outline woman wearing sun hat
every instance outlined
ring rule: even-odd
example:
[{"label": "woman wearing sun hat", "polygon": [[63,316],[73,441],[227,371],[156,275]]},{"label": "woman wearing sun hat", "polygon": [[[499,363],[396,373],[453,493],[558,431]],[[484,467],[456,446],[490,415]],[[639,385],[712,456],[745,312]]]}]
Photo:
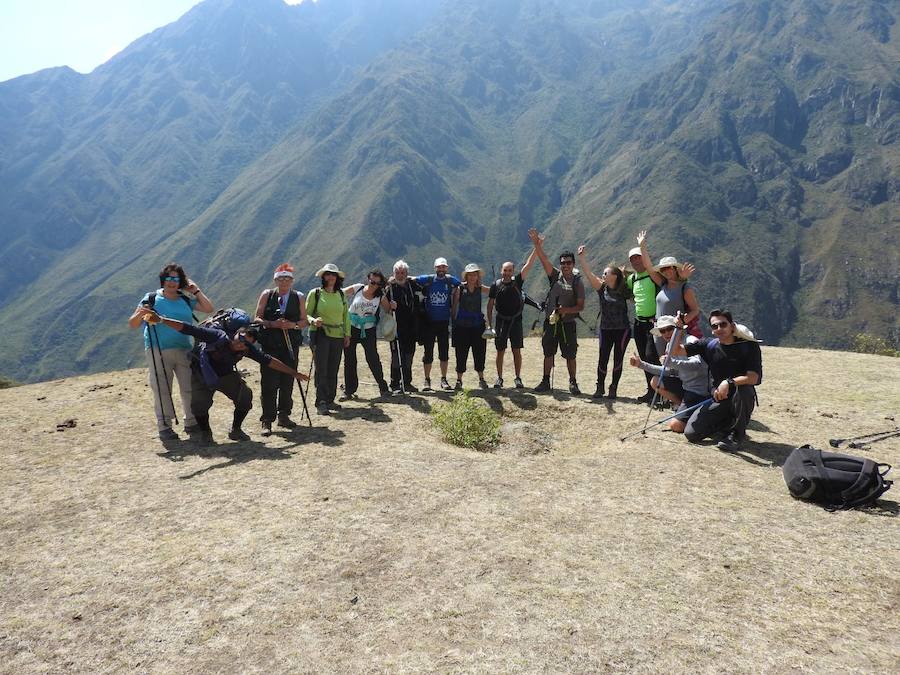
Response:
[{"label": "woman wearing sun hat", "polygon": [[[292,288],[295,268],[286,262],[277,266],[273,274],[275,288],[265,289],[258,299],[254,321],[261,326],[259,341],[264,351],[294,368],[298,365],[297,360],[298,350],[302,340],[301,329],[308,325],[303,294]],[[294,378],[287,374],[279,372],[265,366],[260,366],[262,411],[260,419],[263,436],[270,435],[277,415],[278,427],[293,428],[297,425],[290,419],[293,403]]]},{"label": "woman wearing sun hat", "polygon": [[474,368],[479,377],[479,384],[482,389],[487,389],[488,385],[484,377],[484,372],[486,357],[486,341],[483,334],[487,326],[482,308],[482,296],[491,290],[482,284],[482,271],[476,263],[470,263],[464,268],[462,284],[454,289],[452,299],[453,341],[456,357],[456,368],[457,378],[455,389],[462,389],[462,377],[466,369],[466,363],[470,348],[473,354]]},{"label": "woman wearing sun hat", "polygon": [[316,394],[315,404],[318,414],[328,414],[329,410],[340,409],[340,405],[336,403],[338,376],[343,350],[349,345],[351,328],[347,302],[339,284],[344,278],[344,274],[334,263],[328,263],[315,273],[321,280],[321,287],[310,290],[306,300],[306,309],[310,327],[310,341],[314,355]]}]

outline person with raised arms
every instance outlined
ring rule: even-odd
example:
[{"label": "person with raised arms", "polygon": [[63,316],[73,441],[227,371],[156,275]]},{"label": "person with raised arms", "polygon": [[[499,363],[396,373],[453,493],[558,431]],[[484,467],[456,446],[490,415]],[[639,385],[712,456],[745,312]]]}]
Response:
[{"label": "person with raised arms", "polygon": [[[599,338],[599,351],[596,388],[592,397],[596,399],[606,396],[613,401],[617,396],[617,389],[622,373],[625,353],[631,334],[629,325],[627,301],[634,298],[631,289],[626,285],[623,271],[617,265],[611,263],[604,268],[601,278],[592,272],[586,256],[586,245],[581,245],[577,252],[582,272],[597,292],[600,306],[597,325],[597,334]],[[612,377],[608,392],[604,389],[610,355],[614,351]]]},{"label": "person with raised arms", "polygon": [[582,278],[575,270],[575,254],[570,251],[563,251],[559,257],[560,268],[554,268],[543,249],[543,238],[533,227],[528,233],[547,276],[550,286],[545,304],[545,318],[543,328],[542,345],[544,357],[542,382],[535,388],[535,392],[547,392],[551,390],[550,376],[554,365],[555,355],[558,349],[566,361],[569,378],[569,392],[577,397],[581,393],[577,383],[577,350],[576,321],[584,308],[585,298],[585,290]]},{"label": "person with raised arms", "polygon": [[504,384],[503,373],[506,346],[511,344],[515,376],[514,385],[518,389],[524,386],[521,378],[522,356],[522,349],[524,345],[523,313],[525,305],[525,298],[523,288],[525,279],[533,264],[536,255],[533,247],[520,272],[516,273],[514,263],[510,261],[504,262],[501,268],[501,276],[490,288],[487,309],[487,320],[488,326],[494,325],[493,318],[496,309],[496,325],[494,342],[496,351],[496,364],[497,378],[493,388],[502,389]]},{"label": "person with raised arms", "polygon": [[417,276],[413,279],[422,287],[427,317],[427,321],[420,327],[424,351],[422,360],[424,375],[423,391],[431,391],[431,372],[434,355],[435,341],[438,345],[438,353],[441,375],[440,388],[446,390],[453,390],[446,378],[449,364],[449,343],[452,293],[454,288],[460,285],[459,279],[448,274],[449,268],[446,258],[439,257],[434,260],[435,274]]},{"label": "person with raised arms", "polygon": [[359,385],[357,369],[357,345],[362,343],[367,364],[379,388],[381,397],[387,395],[389,391],[388,385],[384,378],[383,369],[377,349],[376,327],[380,312],[389,312],[396,307],[396,303],[390,302],[384,292],[386,281],[381,269],[374,268],[367,274],[367,284],[353,284],[342,289],[345,297],[350,298],[348,310],[351,327],[349,344],[344,350],[344,391],[340,401],[349,400],[355,396]]},{"label": "person with raised arms", "polygon": [[315,405],[319,415],[328,415],[330,411],[340,409],[340,405],[336,402],[338,374],[344,349],[349,346],[351,329],[347,301],[339,284],[344,278],[344,274],[334,263],[328,263],[315,273],[321,280],[321,286],[312,290],[307,294],[306,307],[310,328],[310,342],[314,357],[316,394]]}]

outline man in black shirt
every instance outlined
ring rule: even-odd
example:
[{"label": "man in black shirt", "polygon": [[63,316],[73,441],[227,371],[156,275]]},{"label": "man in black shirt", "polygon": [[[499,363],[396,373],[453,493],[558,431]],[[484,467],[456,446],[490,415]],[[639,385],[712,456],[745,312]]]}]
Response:
[{"label": "man in black shirt", "polygon": [[235,366],[245,356],[262,365],[290,375],[299,381],[306,381],[308,377],[266,353],[256,343],[257,330],[244,327],[230,335],[221,329],[196,326],[159,316],[151,309],[143,307],[142,318],[149,323],[160,323],[193,337],[196,342],[204,343],[204,347],[192,366],[192,391],[191,406],[204,442],[214,443],[209,420],[209,410],[212,405],[215,391],[220,391],[233,401],[235,407],[232,427],[228,435],[231,440],[242,441],[250,440],[249,436],[241,430],[241,425],[252,407],[252,393]]},{"label": "man in black shirt", "polygon": [[[689,345],[669,345],[672,355],[700,355],[708,365],[713,383],[713,402],[694,411],[685,428],[685,437],[692,442],[697,442],[715,434],[726,433],[717,445],[721,450],[738,451],[755,405],[755,386],[760,383],[762,375],[761,350],[751,332],[743,326],[734,323],[731,313],[723,310],[713,310],[708,317],[714,337],[702,339]],[[682,329],[684,324],[680,315],[677,324]]]},{"label": "man in black shirt", "polygon": [[421,285],[409,276],[409,265],[403,260],[398,260],[393,267],[393,275],[389,280],[387,292],[389,300],[397,304],[394,314],[397,323],[396,340],[391,344],[390,389],[392,393],[413,392],[419,391],[411,382],[412,372],[411,368],[416,348],[416,341],[419,328],[417,324],[420,309],[417,295],[422,289]]},{"label": "man in black shirt", "polygon": [[524,343],[524,337],[522,315],[525,304],[522,290],[525,279],[534,261],[535,253],[533,248],[521,271],[515,275],[514,262],[505,262],[501,267],[501,278],[496,280],[490,289],[486,314],[489,327],[493,324],[492,319],[495,308],[497,318],[495,342],[497,379],[493,387],[498,389],[503,387],[503,363],[508,342],[512,344],[515,375],[514,383],[516,388],[522,388],[521,372],[522,358],[521,353]]}]

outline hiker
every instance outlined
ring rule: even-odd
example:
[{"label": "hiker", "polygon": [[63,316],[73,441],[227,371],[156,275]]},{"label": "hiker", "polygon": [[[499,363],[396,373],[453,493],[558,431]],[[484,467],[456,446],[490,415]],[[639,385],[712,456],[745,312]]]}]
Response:
[{"label": "hiker", "polygon": [[[292,288],[295,268],[286,262],[277,266],[273,274],[275,288],[264,290],[259,297],[255,313],[254,322],[262,327],[259,333],[259,345],[266,353],[297,369],[299,348],[302,344],[302,329],[308,325],[304,295]],[[289,374],[275,370],[260,364],[261,384],[261,401],[262,411],[260,419],[263,437],[271,435],[273,422],[277,421],[279,427],[294,429],[297,425],[290,417],[293,405],[294,380]]]},{"label": "hiker", "polygon": [[[197,432],[196,420],[191,410],[191,368],[190,353],[193,346],[191,337],[163,325],[144,325],[143,332],[146,358],[148,365],[148,381],[153,396],[159,436],[162,441],[176,440],[180,437],[172,428],[172,420],[177,417],[171,395],[173,383],[177,378],[183,411],[184,431],[191,435]],[[146,294],[128,320],[129,327],[134,329],[141,325],[144,308],[156,309],[160,313],[191,324],[195,310],[207,313],[214,311],[214,305],[193,280],[187,277],[182,267],[174,262],[164,266],[159,274],[160,288]]]},{"label": "hiker", "polygon": [[[639,246],[629,250],[629,262],[634,271],[626,277],[626,282],[633,294],[635,309],[632,335],[639,353],[646,362],[659,365],[659,355],[654,339],[650,332],[654,325],[657,312],[656,300],[659,290],[657,282],[662,283],[663,277],[651,267],[649,253],[645,258],[644,254],[646,247],[646,231],[641,231],[637,238]],[[647,391],[636,400],[649,404],[653,401],[654,391],[650,383],[653,375],[645,372]],[[686,266],[682,269],[683,279],[687,280],[694,271],[693,266]]]},{"label": "hiker", "polygon": [[[596,331],[599,338],[599,352],[596,387],[593,398],[598,399],[607,395],[609,399],[615,400],[617,396],[617,389],[622,373],[625,353],[631,334],[628,317],[627,301],[634,298],[631,290],[626,284],[623,270],[612,263],[605,267],[600,278],[592,272],[586,257],[586,245],[581,245],[577,251],[582,272],[597,292],[600,306]],[[614,351],[612,377],[608,393],[604,390],[610,355]]]},{"label": "hiker", "polygon": [[409,266],[404,260],[398,260],[393,267],[393,275],[389,280],[388,295],[395,308],[394,314],[397,325],[397,335],[391,346],[391,359],[389,388],[393,393],[419,391],[411,382],[411,368],[416,346],[418,310],[418,293],[422,290],[417,282],[409,277]]},{"label": "hiker", "polygon": [[482,295],[487,294],[490,290],[482,284],[482,270],[474,263],[470,263],[464,268],[462,285],[456,287],[453,291],[451,311],[453,319],[453,342],[456,358],[456,379],[455,390],[463,389],[463,375],[466,370],[466,363],[470,348],[473,356],[474,368],[479,378],[479,386],[483,389],[489,388],[484,376],[486,356],[486,340],[483,335],[487,326],[482,309]]},{"label": "hiker", "polygon": [[560,268],[554,268],[543,249],[543,239],[533,227],[528,233],[548,278],[550,286],[545,303],[545,318],[543,328],[542,344],[544,357],[543,370],[543,377],[540,384],[535,388],[535,392],[546,392],[551,390],[550,378],[557,348],[566,361],[569,378],[569,392],[577,397],[581,393],[578,387],[576,373],[577,340],[575,323],[584,307],[585,299],[585,291],[582,277],[575,269],[575,255],[570,251],[563,251],[559,257]]},{"label": "hiker", "polygon": [[151,325],[159,323],[192,337],[201,344],[194,349],[195,356],[192,368],[192,411],[204,443],[215,443],[209,422],[209,413],[216,390],[224,393],[234,404],[233,422],[227,438],[237,441],[246,441],[251,439],[240,427],[252,407],[252,392],[235,366],[245,356],[276,371],[287,374],[299,381],[308,380],[307,376],[279,360],[265,353],[257,343],[258,331],[255,326],[251,327],[249,315],[240,310],[233,310],[224,328],[198,326],[164,317],[148,307],[141,310],[141,319]]},{"label": "hiker", "polygon": [[430,377],[433,362],[435,341],[437,341],[441,376],[440,387],[444,390],[453,390],[447,380],[447,374],[449,362],[449,330],[452,290],[461,283],[458,278],[448,274],[449,268],[446,258],[440,257],[434,260],[435,273],[431,275],[421,275],[414,278],[422,288],[427,319],[420,327],[421,339],[424,349],[422,362],[424,374],[423,390],[428,391],[432,390]]},{"label": "hiker", "polygon": [[[709,369],[700,356],[670,356],[661,383],[659,378],[664,366],[644,362],[636,352],[630,359],[630,365],[652,374],[651,385],[659,395],[672,403],[678,414],[669,421],[668,428],[677,433],[682,433],[690,417],[691,412],[683,412],[710,398]],[[670,341],[677,325],[677,319],[673,316],[663,315],[657,319],[656,325],[651,331],[654,337],[661,337],[666,343],[664,353],[669,349]],[[693,336],[685,336],[685,331],[679,331],[679,342],[693,344],[699,340]]]},{"label": "hiker", "polygon": [[[660,259],[659,264],[653,268],[647,246],[646,231],[642,231],[637,238],[641,252],[642,262],[658,290],[655,300],[655,316],[676,316],[680,313],[684,313],[688,332],[698,338],[702,338],[703,334],[698,325],[700,310],[694,290],[687,281],[695,270],[691,263],[680,264],[674,256],[666,256]],[[654,347],[657,355],[661,355],[665,352],[666,341],[659,337],[654,337]]]},{"label": "hiker", "polygon": [[345,401],[354,398],[358,388],[357,359],[357,344],[363,344],[366,361],[379,388],[381,397],[387,395],[389,390],[388,385],[384,378],[382,365],[377,350],[376,326],[381,311],[388,312],[396,307],[396,303],[390,303],[383,290],[386,285],[386,280],[381,270],[375,267],[368,274],[366,284],[354,284],[343,288],[344,297],[349,299],[350,340],[344,351],[344,391],[340,400]]},{"label": "hiker", "polygon": [[[721,450],[732,451],[739,450],[755,405],[755,388],[762,380],[762,367],[760,347],[753,334],[746,326],[735,323],[730,312],[723,310],[715,310],[709,313],[709,322],[714,338],[700,338],[695,344],[675,345],[670,349],[673,356],[699,355],[708,365],[713,385],[713,397],[715,401],[694,411],[687,423],[684,433],[688,440],[695,443],[713,435],[723,434],[717,445]],[[679,316],[677,325],[684,328],[685,322]]]},{"label": "hiker", "polygon": [[490,288],[487,309],[487,326],[493,326],[493,315],[496,308],[496,334],[494,338],[496,353],[496,364],[497,378],[493,388],[502,389],[504,384],[503,370],[505,351],[509,343],[512,348],[515,377],[514,382],[515,388],[521,389],[524,385],[521,379],[522,356],[521,352],[524,345],[523,314],[525,303],[523,288],[526,277],[533,264],[535,257],[535,250],[533,248],[520,272],[516,274],[514,263],[510,261],[504,262],[501,268],[501,276]]},{"label": "hiker", "polygon": [[336,402],[338,373],[343,352],[350,344],[351,327],[346,299],[339,284],[344,278],[344,274],[334,263],[328,263],[315,273],[321,280],[321,287],[310,290],[306,299],[306,307],[309,324],[310,344],[313,352],[316,392],[315,406],[319,415],[328,415],[331,410],[338,410],[342,407]]}]

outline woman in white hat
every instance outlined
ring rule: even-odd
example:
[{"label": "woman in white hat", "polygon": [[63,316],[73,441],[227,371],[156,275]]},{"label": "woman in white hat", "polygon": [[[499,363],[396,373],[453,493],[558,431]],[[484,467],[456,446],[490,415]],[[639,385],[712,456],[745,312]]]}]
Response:
[{"label": "woman in white hat", "polygon": [[321,287],[313,289],[307,295],[306,308],[310,326],[310,340],[314,355],[316,394],[315,404],[318,414],[327,414],[331,410],[340,409],[340,405],[335,402],[339,369],[343,351],[350,343],[351,328],[347,302],[339,283],[346,275],[335,265],[330,263],[323,266],[316,274],[321,280]]},{"label": "woman in white hat", "polygon": [[488,325],[482,310],[482,297],[491,290],[482,284],[482,271],[476,263],[469,263],[463,270],[463,284],[454,289],[452,300],[453,332],[453,341],[456,357],[456,370],[457,378],[455,389],[459,390],[463,388],[463,375],[466,370],[466,363],[470,348],[473,354],[474,368],[479,377],[479,384],[482,389],[487,389],[488,385],[484,377],[484,372],[486,357],[486,341],[483,334]]}]

